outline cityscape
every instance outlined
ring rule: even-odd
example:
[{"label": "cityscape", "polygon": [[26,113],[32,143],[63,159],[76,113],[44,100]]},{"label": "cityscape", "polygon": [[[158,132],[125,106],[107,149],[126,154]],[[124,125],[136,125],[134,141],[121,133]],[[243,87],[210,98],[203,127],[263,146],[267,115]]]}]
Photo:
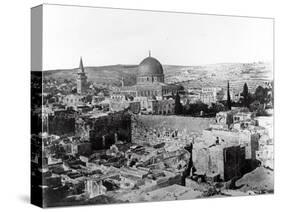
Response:
[{"label": "cityscape", "polygon": [[[272,74],[272,65],[264,62],[242,63],[228,63],[203,66],[173,66],[163,65],[149,49],[147,56],[137,65],[123,65],[96,67],[90,67],[85,64],[82,57],[77,59],[77,66],[69,70],[50,70],[42,72],[31,71],[32,108],[31,112],[32,126],[31,145],[32,189],[34,196],[43,194],[42,206],[47,207],[73,205],[127,203],[192,199],[201,198],[269,194],[274,193],[274,154],[273,121],[274,99],[273,79],[267,76]],[[220,75],[220,70],[228,73],[224,76]]]},{"label": "cityscape", "polygon": [[274,56],[274,19],[266,18],[139,10],[44,4],[32,9],[32,20],[31,103],[31,203],[44,208],[49,207],[150,202],[262,195],[274,193]]}]

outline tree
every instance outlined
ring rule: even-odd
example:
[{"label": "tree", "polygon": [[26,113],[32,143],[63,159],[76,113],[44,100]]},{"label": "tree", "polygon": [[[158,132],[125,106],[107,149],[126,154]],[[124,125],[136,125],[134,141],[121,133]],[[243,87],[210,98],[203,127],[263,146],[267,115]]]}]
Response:
[{"label": "tree", "polygon": [[268,90],[262,87],[263,86],[258,86],[255,91],[255,96],[256,100],[260,101],[259,102],[263,104],[269,102],[267,101],[268,97]]},{"label": "tree", "polygon": [[231,100],[229,86],[229,82],[228,80],[227,87],[227,109],[230,110],[231,110]]},{"label": "tree", "polygon": [[198,115],[201,111],[205,112],[208,112],[208,105],[203,103],[199,100],[195,103],[191,104],[190,103],[188,108],[184,110],[184,114],[188,114],[193,115],[191,116]]},{"label": "tree", "polygon": [[225,106],[221,103],[212,103],[210,109],[209,107],[209,112],[217,113],[221,111],[225,111]]},{"label": "tree", "polygon": [[248,89],[247,83],[244,83],[243,89],[243,93],[242,91],[241,96],[243,96],[242,103],[244,107],[249,107],[250,103],[250,95]]},{"label": "tree", "polygon": [[182,114],[183,109],[182,105],[180,101],[180,97],[178,91],[175,97],[175,114]]}]

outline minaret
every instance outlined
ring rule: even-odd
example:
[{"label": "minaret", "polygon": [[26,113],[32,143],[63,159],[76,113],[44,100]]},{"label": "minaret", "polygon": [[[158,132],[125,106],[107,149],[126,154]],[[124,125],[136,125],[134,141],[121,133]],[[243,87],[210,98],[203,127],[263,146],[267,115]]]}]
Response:
[{"label": "minaret", "polygon": [[87,86],[86,88],[87,84],[87,77],[85,73],[83,64],[82,57],[80,59],[80,63],[77,75],[78,75],[77,80],[77,93],[80,94],[85,94],[86,92]]},{"label": "minaret", "polygon": [[84,72],[84,68],[82,58],[81,56],[80,59],[79,70],[82,72]]},{"label": "minaret", "polygon": [[149,57],[151,57],[151,50],[149,50]]}]

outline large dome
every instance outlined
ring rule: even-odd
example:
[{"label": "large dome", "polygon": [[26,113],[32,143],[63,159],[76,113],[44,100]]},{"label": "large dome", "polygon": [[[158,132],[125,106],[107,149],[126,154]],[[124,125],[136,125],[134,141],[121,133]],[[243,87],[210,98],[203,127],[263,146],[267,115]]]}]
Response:
[{"label": "large dome", "polygon": [[160,62],[156,59],[152,57],[147,57],[139,64],[138,71],[138,76],[152,76],[163,75],[163,68]]}]

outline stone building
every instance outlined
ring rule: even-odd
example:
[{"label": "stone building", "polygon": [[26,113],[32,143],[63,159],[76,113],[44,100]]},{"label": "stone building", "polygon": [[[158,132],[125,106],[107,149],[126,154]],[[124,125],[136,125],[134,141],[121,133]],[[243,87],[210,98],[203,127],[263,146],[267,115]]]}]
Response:
[{"label": "stone building", "polygon": [[165,79],[164,72],[163,68],[160,62],[149,54],[150,55],[140,63],[138,67],[137,77],[137,81],[136,85],[132,86],[123,86],[117,91],[115,91],[113,95],[121,94],[121,95],[137,97],[146,97],[150,99],[163,99],[166,97],[176,93],[180,89],[179,86],[165,83]]},{"label": "stone building", "polygon": [[[216,124],[212,124],[209,128],[203,130],[202,141],[194,144],[193,149],[193,163],[197,171],[207,175],[214,176],[214,174],[218,174],[223,180],[228,180],[240,176],[257,165],[257,160],[261,161],[262,164],[270,167],[272,163],[272,154],[270,153],[271,145],[263,145],[261,148],[261,135],[265,133],[265,129],[259,126],[255,118],[254,114],[240,109],[236,110],[228,111],[218,113],[216,117]],[[266,143],[269,139],[265,138]],[[266,161],[261,159],[266,158]],[[262,147],[266,147],[263,150]]]},{"label": "stone building", "polygon": [[64,96],[60,97],[60,102],[68,107],[70,107],[77,108],[75,107],[80,106],[85,105],[86,99],[87,98],[83,95],[77,94],[71,94]]},{"label": "stone building", "polygon": [[216,120],[215,118],[216,124],[211,126],[214,128],[229,128],[238,123],[253,121],[255,117],[255,114],[251,112],[248,111],[248,109],[240,108],[235,108],[235,109],[227,111],[222,111],[217,113],[216,116]]},{"label": "stone building", "polygon": [[143,112],[143,114],[163,115],[169,115],[174,114],[175,108],[175,103],[174,99],[170,98],[171,99],[163,99],[161,100],[149,99],[146,97],[137,97],[136,96],[135,101],[140,102],[140,106]]},{"label": "stone building", "polygon": [[224,144],[236,146],[238,145],[242,147],[245,147],[245,158],[248,159],[256,159],[256,154],[254,153],[258,150],[259,138],[259,134],[256,132],[248,130],[240,130],[232,129],[234,130],[220,129],[216,129],[208,128],[210,129],[203,130],[203,136],[202,134],[203,139],[207,142],[209,146],[217,144]]},{"label": "stone building", "polygon": [[222,101],[225,91],[221,88],[215,87],[203,87],[201,90],[200,97],[200,101],[206,104],[209,104],[214,103],[220,101]]},{"label": "stone building", "polygon": [[236,177],[241,177],[243,168],[245,161],[245,148],[238,145],[233,145],[225,143],[216,145],[210,147],[204,143],[200,143],[193,146],[192,155],[193,165],[195,168],[197,174],[202,175],[211,176],[215,174],[219,175],[222,180],[226,181]]},{"label": "stone building", "polygon": [[[227,100],[227,91],[225,88],[219,87],[203,87],[199,93],[199,97],[200,101],[206,104],[209,104]],[[238,90],[234,89],[229,89],[230,96],[231,100],[235,102],[239,101],[240,97],[240,93]]]},{"label": "stone building", "polygon": [[167,115],[174,114],[175,108],[175,103],[173,99],[167,99],[163,100],[156,100],[152,101],[151,113],[157,115]]}]

